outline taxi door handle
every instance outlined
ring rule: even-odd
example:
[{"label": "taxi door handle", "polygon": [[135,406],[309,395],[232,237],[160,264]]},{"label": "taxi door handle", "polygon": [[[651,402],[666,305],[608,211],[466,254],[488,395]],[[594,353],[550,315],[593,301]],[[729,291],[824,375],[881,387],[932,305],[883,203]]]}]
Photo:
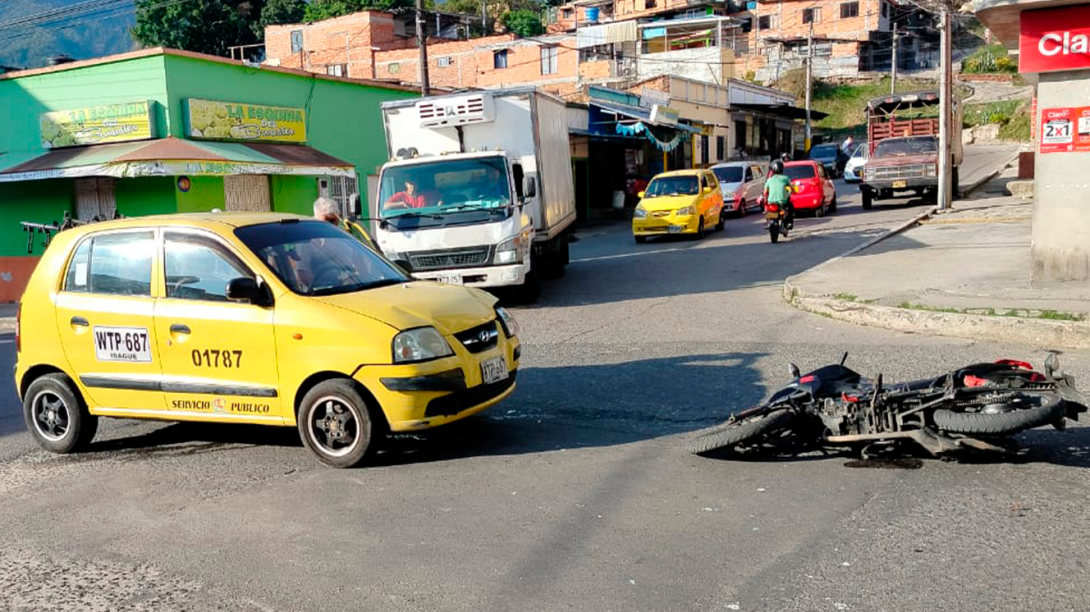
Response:
[{"label": "taxi door handle", "polygon": [[177,323],[170,326],[170,332],[173,334],[190,334],[191,332],[190,328],[186,325]]},{"label": "taxi door handle", "polygon": [[87,319],[81,316],[73,316],[70,321],[71,325],[76,326],[81,326],[86,327],[90,325]]}]

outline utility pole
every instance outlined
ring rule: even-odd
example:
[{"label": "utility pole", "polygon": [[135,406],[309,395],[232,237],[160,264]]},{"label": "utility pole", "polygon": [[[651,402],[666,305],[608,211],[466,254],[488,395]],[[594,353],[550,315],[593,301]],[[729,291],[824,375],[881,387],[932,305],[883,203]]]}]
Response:
[{"label": "utility pole", "polygon": [[421,82],[421,90],[422,96],[430,96],[430,90],[427,52],[426,33],[426,23],[424,17],[424,0],[416,0],[415,5],[416,29],[417,41],[419,49],[420,74]]},{"label": "utility pole", "polygon": [[939,148],[938,176],[939,180],[937,197],[939,210],[944,211],[949,208],[951,199],[951,129],[952,106],[951,67],[952,60],[951,53],[951,18],[948,6],[943,4],[941,14],[940,58],[941,74]]},{"label": "utility pole", "polygon": [[895,93],[896,89],[897,71],[898,66],[897,61],[898,40],[897,33],[897,25],[895,22],[892,27],[892,46],[891,69],[891,95]]},{"label": "utility pole", "polygon": [[804,153],[809,153],[811,146],[812,131],[811,112],[812,86],[813,39],[813,22],[811,19],[808,37],[808,51],[806,61],[806,73],[805,116],[805,130]]}]

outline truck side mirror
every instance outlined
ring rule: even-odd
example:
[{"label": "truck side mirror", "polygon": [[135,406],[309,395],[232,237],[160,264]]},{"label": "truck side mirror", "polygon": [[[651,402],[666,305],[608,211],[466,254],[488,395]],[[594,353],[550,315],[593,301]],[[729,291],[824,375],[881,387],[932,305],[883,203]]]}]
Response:
[{"label": "truck side mirror", "polygon": [[527,176],[523,178],[523,192],[524,196],[528,198],[536,196],[536,182],[533,177]]},{"label": "truck side mirror", "polygon": [[349,205],[349,214],[356,218],[362,217],[361,199],[358,194],[353,194],[350,198]]}]

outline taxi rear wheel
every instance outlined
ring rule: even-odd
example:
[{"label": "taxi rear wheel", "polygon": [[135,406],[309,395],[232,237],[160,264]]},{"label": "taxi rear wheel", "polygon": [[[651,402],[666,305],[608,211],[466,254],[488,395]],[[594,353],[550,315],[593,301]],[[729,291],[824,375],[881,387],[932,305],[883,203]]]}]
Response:
[{"label": "taxi rear wheel", "polygon": [[332,467],[345,468],[356,466],[375,449],[374,425],[368,407],[368,403],[352,381],[344,379],[334,379],[320,383],[308,391],[301,402],[297,422],[301,438],[305,446],[323,463]]},{"label": "taxi rear wheel", "polygon": [[54,453],[64,454],[79,451],[90,443],[97,430],[98,418],[88,412],[85,404],[67,376],[59,373],[50,373],[35,379],[28,388],[24,396],[24,417],[29,430],[42,447]]}]

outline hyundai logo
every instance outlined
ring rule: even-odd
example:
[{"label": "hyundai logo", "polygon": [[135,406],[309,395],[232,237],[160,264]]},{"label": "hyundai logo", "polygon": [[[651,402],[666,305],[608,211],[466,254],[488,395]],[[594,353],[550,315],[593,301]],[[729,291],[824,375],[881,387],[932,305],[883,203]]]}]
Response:
[{"label": "hyundai logo", "polygon": [[486,330],[488,329],[480,331],[477,337],[478,342],[485,343],[491,339],[492,333],[494,333],[494,330]]}]

